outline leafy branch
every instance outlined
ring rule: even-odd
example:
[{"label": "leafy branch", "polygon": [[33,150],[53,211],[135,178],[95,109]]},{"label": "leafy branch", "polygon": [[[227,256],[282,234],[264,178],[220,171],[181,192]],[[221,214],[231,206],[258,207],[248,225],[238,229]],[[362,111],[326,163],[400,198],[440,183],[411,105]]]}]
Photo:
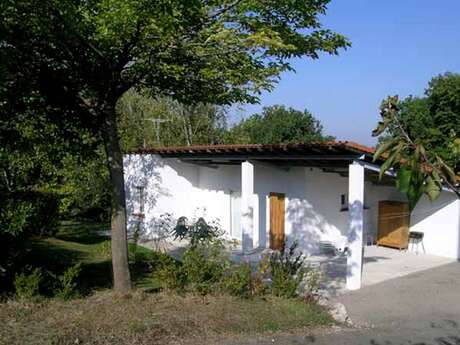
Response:
[{"label": "leafy branch", "polygon": [[373,132],[373,136],[380,136],[391,128],[395,129],[393,136],[379,145],[374,155],[374,162],[380,158],[384,158],[385,160],[381,167],[380,179],[385,172],[391,168],[398,169],[396,184],[399,190],[407,195],[409,202],[410,208],[413,209],[420,198],[425,192],[432,201],[438,197],[441,192],[444,185],[446,186],[460,198],[460,191],[458,185],[458,178],[452,169],[439,155],[427,152],[424,145],[411,136],[399,116],[400,109],[399,104],[399,100],[397,96],[389,96],[382,104],[380,110],[380,114],[382,118],[377,127]]}]

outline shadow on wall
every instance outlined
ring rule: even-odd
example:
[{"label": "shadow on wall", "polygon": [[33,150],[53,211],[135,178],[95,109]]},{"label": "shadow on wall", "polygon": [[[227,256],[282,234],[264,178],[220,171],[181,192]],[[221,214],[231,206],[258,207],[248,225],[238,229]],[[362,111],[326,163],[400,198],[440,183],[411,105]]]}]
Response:
[{"label": "shadow on wall", "polygon": [[269,210],[267,210],[267,200],[268,196],[258,193],[257,197],[259,208],[259,217],[258,222],[259,226],[258,237],[259,248],[268,248],[270,244],[267,232],[267,212],[269,212]]},{"label": "shadow on wall", "polygon": [[458,200],[454,193],[447,192],[443,192],[436,201],[432,202],[425,196],[422,197],[416,206],[411,213],[411,226],[414,226],[423,221],[437,212],[455,202]]},{"label": "shadow on wall", "polygon": [[[139,204],[138,187],[143,187],[144,193],[144,213],[146,213],[154,208],[160,196],[170,196],[169,190],[163,187],[161,175],[159,171],[163,166],[162,160],[153,155],[128,155],[124,157],[126,203],[127,211],[127,225],[129,234],[136,230],[139,225],[139,218],[132,214],[139,211]],[[153,217],[150,219],[144,219],[141,230],[143,236],[149,236],[157,227],[158,219]]]},{"label": "shadow on wall", "polygon": [[271,192],[283,193],[286,197],[286,210],[285,214],[286,220],[285,230],[287,235],[286,239],[289,246],[293,240],[299,241],[299,249],[309,254],[316,254],[319,249],[319,241],[324,239],[344,246],[347,227],[347,213],[340,213],[340,195],[347,190],[348,180],[337,175],[328,175],[322,172],[303,167],[293,167],[288,170],[282,170],[265,166],[259,166],[255,164],[255,194],[257,194],[259,210],[258,214],[259,234],[259,243],[260,247],[268,246],[269,242],[270,205],[267,201]]},{"label": "shadow on wall", "polygon": [[250,206],[246,212],[242,209],[242,224],[241,222],[242,230],[242,244],[243,250],[249,249],[250,250],[254,249],[254,239],[252,235],[251,237],[245,229],[246,225],[252,227],[254,223],[254,211],[252,206]]},{"label": "shadow on wall", "polygon": [[295,240],[299,242],[299,247],[301,250],[310,254],[315,254],[319,253],[319,243],[321,240],[321,234],[325,233],[324,229],[327,224],[323,217],[318,214],[313,208],[311,204],[305,200],[295,199],[293,200],[289,200],[286,210],[286,217],[291,226],[291,232],[286,239],[289,244]]},{"label": "shadow on wall", "polygon": [[355,276],[360,273],[359,270],[361,270],[362,275],[362,264],[355,255],[354,250],[361,251],[361,255],[364,255],[363,237],[364,227],[363,215],[364,211],[362,202],[358,201],[354,201],[349,207],[349,221],[348,244],[348,249],[347,256],[352,259],[347,261],[347,267],[346,274],[347,278],[350,277]]},{"label": "shadow on wall", "polygon": [[319,251],[319,241],[331,241],[337,246],[345,246],[348,227],[348,212],[340,212],[340,196],[348,190],[348,179],[338,176],[310,170],[306,168],[302,184],[295,188],[291,188],[291,192],[287,195],[289,199],[286,211],[286,216],[288,221],[291,225],[291,233],[294,239],[298,239],[300,248],[311,254],[317,254]]}]

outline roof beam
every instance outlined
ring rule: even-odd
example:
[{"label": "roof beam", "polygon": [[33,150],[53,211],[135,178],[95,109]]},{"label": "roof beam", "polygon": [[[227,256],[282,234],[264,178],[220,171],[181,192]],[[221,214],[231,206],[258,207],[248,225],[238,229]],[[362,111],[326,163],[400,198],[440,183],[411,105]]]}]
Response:
[{"label": "roof beam", "polygon": [[252,164],[257,165],[270,168],[275,169],[282,171],[287,172],[291,169],[290,168],[289,166],[282,166],[269,162],[257,160],[249,160],[249,162],[254,163]]},{"label": "roof beam", "polygon": [[[193,156],[184,156],[180,157],[180,159],[184,161],[211,160],[215,162],[222,161],[237,160],[241,161],[254,160],[270,160],[279,161],[302,160],[334,161],[353,161],[357,159],[360,155],[288,155],[284,154],[276,155],[256,155],[252,154],[242,155],[198,155],[194,154]],[[174,155],[163,154],[162,156],[165,158],[179,158]]]},{"label": "roof beam", "polygon": [[202,167],[204,167],[212,169],[219,169],[219,166],[211,163],[201,162],[195,162],[185,161],[181,159],[179,161],[183,163],[194,165]]}]

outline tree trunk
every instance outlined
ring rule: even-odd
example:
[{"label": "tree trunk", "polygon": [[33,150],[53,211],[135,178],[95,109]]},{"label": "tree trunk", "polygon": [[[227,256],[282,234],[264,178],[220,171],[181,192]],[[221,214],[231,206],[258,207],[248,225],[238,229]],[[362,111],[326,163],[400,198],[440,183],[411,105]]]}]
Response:
[{"label": "tree trunk", "polygon": [[128,247],[126,217],[126,206],[124,185],[123,162],[123,157],[119,142],[115,110],[115,105],[105,110],[105,120],[102,133],[104,140],[108,167],[110,175],[112,196],[111,219],[111,238],[112,260],[114,290],[121,293],[128,293],[131,289],[131,283],[128,260]]}]

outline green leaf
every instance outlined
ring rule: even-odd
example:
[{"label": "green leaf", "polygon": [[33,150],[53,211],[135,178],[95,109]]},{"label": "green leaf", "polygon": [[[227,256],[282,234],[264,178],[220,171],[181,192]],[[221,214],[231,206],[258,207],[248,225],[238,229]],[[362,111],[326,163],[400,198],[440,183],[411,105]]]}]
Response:
[{"label": "green leaf", "polygon": [[398,164],[400,163],[401,159],[401,153],[402,149],[405,145],[404,142],[400,142],[397,146],[392,148],[388,158],[386,160],[381,166],[379,177],[381,179],[386,171]]},{"label": "green leaf", "polygon": [[441,170],[446,176],[449,180],[450,182],[455,183],[457,178],[456,175],[451,167],[444,162],[439,156],[436,156],[436,158],[441,167]]},{"label": "green leaf", "polygon": [[374,154],[373,159],[374,162],[379,159],[382,154],[391,150],[391,148],[398,143],[399,139],[394,139],[385,142],[379,145],[377,149]]},{"label": "green leaf", "polygon": [[441,188],[439,184],[430,176],[428,176],[426,180],[425,191],[425,192],[429,197],[431,201],[433,201],[437,199],[441,192]]},{"label": "green leaf", "polygon": [[378,136],[382,134],[387,128],[391,122],[391,119],[388,117],[383,116],[383,120],[379,122],[377,126],[372,132],[372,136]]},{"label": "green leaf", "polygon": [[412,173],[409,169],[405,168],[401,168],[398,172],[396,182],[396,186],[402,193],[407,194],[408,191],[410,187],[411,177]]}]

